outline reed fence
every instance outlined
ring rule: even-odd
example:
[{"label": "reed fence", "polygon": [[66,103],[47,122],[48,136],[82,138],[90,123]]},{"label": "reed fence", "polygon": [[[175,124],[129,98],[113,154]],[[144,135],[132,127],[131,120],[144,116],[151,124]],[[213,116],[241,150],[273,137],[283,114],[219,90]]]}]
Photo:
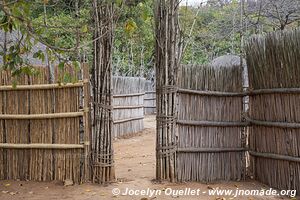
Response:
[{"label": "reed fence", "polygon": [[144,107],[145,83],[145,79],[136,77],[121,77],[115,76],[117,77],[113,77],[113,122],[114,126],[113,135],[114,138],[127,137],[132,135],[144,129],[144,121],[143,123],[144,115]]},{"label": "reed fence", "polygon": [[144,114],[147,115],[155,114],[156,112],[156,97],[155,86],[153,82],[149,80],[148,79],[145,83],[145,88],[144,105]]},{"label": "reed fence", "polygon": [[[63,77],[75,77],[79,75],[77,71],[67,65],[63,71],[56,68],[54,83],[52,82],[48,68],[42,67],[35,67],[38,72],[35,76],[22,75],[19,77],[13,77],[9,71],[0,70],[0,175],[0,179],[14,179],[44,181],[72,179],[75,183],[80,183],[89,179],[88,153],[89,151],[88,108],[89,102],[88,87],[88,82],[84,80],[66,84],[62,83],[56,84]],[[85,92],[84,104],[80,106],[80,90],[82,87]],[[84,119],[84,133],[80,136],[80,119]],[[88,72],[88,65],[83,65],[84,72]]]},{"label": "reed fence", "polygon": [[295,30],[290,32],[281,32],[271,33],[263,37],[260,36],[250,39],[246,47],[246,56],[249,72],[249,89],[254,91],[259,90],[268,92],[256,94],[250,96],[250,108],[247,118],[252,124],[249,128],[249,151],[251,158],[251,171],[255,179],[278,189],[296,189],[299,195],[300,187],[300,95],[300,30]]},{"label": "reed fence", "polygon": [[242,130],[247,124],[242,121],[243,103],[243,89],[242,70],[240,66],[223,67],[199,66],[182,66],[178,78],[178,113],[177,120],[178,132],[177,155],[176,172],[178,181],[195,181],[210,182],[218,180],[242,180],[245,176],[245,139]]}]

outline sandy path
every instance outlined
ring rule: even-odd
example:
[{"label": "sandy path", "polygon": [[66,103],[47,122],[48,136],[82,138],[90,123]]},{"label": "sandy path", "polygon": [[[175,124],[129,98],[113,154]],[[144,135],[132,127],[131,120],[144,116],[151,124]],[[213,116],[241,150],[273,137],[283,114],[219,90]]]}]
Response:
[{"label": "sandy path", "polygon": [[[118,199],[123,200],[148,200],[152,199],[165,200],[171,199],[202,200],[224,200],[233,199],[250,200],[256,199],[260,200],[267,199],[284,199],[281,197],[275,197],[271,196],[267,197],[251,197],[247,196],[234,198],[229,196],[210,196],[206,193],[212,188],[227,189],[236,190],[237,186],[240,189],[257,189],[268,188],[254,181],[221,183],[208,185],[197,183],[182,183],[178,184],[168,183],[157,184],[153,180],[155,177],[155,117],[152,116],[145,119],[145,130],[140,134],[129,139],[122,139],[115,141],[114,146],[115,150],[116,166],[117,182],[106,186],[102,186],[94,184],[87,184],[65,187],[59,182],[42,183],[38,182],[14,181],[0,181],[0,200],[13,199],[42,199],[46,200],[55,199],[70,199],[81,200],[85,199],[94,200]],[[152,191],[162,191],[161,195],[158,194],[151,197],[147,196],[129,196],[123,195],[115,196],[111,193],[114,188],[118,188],[121,192],[125,192],[126,188],[140,190],[152,189]],[[171,190],[166,188],[179,189],[186,189],[184,188],[200,189],[200,196],[191,196],[165,195],[164,193]],[[204,190],[205,194],[202,193]]]}]

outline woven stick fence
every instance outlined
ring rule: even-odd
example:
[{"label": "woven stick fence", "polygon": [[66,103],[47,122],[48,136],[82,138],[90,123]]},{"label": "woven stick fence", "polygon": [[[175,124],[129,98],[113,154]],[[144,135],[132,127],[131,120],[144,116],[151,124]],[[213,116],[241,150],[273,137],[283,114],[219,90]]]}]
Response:
[{"label": "woven stick fence", "polygon": [[156,154],[156,178],[159,180],[166,179],[172,182],[176,180],[175,174],[176,156],[175,148],[176,142],[176,124],[175,120],[176,114],[176,87],[177,73],[181,57],[180,34],[179,30],[178,17],[179,0],[155,0],[155,29],[156,33],[155,48],[156,90],[157,121]]},{"label": "woven stick fence", "polygon": [[300,189],[300,91],[300,31],[297,30],[289,32],[278,32],[269,34],[264,37],[256,37],[251,39],[247,45],[246,49],[249,72],[249,76],[250,90],[260,90],[269,92],[250,96],[250,108],[248,120],[255,123],[249,128],[249,139],[252,173],[256,179],[273,187],[281,189],[296,189],[299,193]]},{"label": "woven stick fence", "polygon": [[153,82],[149,80],[148,79],[145,83],[145,88],[144,105],[144,114],[147,115],[155,114],[156,112],[156,99],[155,86]]},{"label": "woven stick fence", "polygon": [[115,180],[114,157],[112,141],[113,127],[113,117],[112,104],[113,100],[112,91],[112,61],[113,43],[114,23],[115,21],[113,1],[101,1],[93,0],[93,1],[94,32],[93,38],[95,39],[93,44],[94,46],[94,60],[92,72],[93,98],[93,112],[92,116],[93,120],[92,137],[92,181],[95,183],[104,184]]},{"label": "woven stick fence", "polygon": [[[35,68],[40,73],[30,77],[23,75],[14,79],[9,71],[0,71],[0,78],[0,160],[0,179],[15,179],[40,181],[61,180],[70,179],[77,183],[87,180],[89,171],[88,167],[87,148],[89,142],[88,138],[83,139],[89,132],[84,132],[84,135],[80,135],[80,118],[87,116],[87,103],[83,104],[84,109],[80,110],[79,97],[79,89],[82,87],[88,87],[85,82],[79,82],[72,84],[55,84],[50,82],[50,73],[46,67]],[[77,76],[77,72],[70,67],[66,67],[63,71],[56,68],[55,82],[59,81],[58,75],[63,76],[67,74],[73,77]],[[18,82],[16,88],[12,86],[14,80]]]},{"label": "woven stick fence", "polygon": [[114,132],[113,137],[118,138],[123,137],[127,137],[136,133],[144,129],[144,121],[143,123],[144,115],[144,98],[145,90],[144,92],[145,84],[145,79],[136,77],[113,77],[113,110]]},{"label": "woven stick fence", "polygon": [[245,174],[245,138],[243,137],[242,130],[246,123],[242,122],[242,104],[243,100],[242,71],[239,66],[226,67],[196,66],[183,66],[178,77],[178,114],[177,123],[178,127],[177,162],[176,168],[178,181],[199,181],[210,182],[218,180],[240,180],[244,178]]}]

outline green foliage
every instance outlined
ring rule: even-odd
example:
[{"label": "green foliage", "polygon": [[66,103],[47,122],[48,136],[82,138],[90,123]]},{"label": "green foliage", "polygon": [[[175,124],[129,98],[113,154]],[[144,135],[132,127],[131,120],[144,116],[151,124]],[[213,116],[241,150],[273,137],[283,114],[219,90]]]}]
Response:
[{"label": "green foliage", "polygon": [[1,20],[0,22],[2,29],[6,32],[12,32],[13,28],[14,27],[15,27],[14,21],[13,21],[12,17],[5,15],[3,15]]},{"label": "green foliage", "polygon": [[115,73],[127,75],[147,75],[144,73],[153,68],[153,64],[152,62],[154,54],[154,44],[153,21],[153,0],[142,0],[128,5],[124,5],[124,7],[116,27],[114,45],[114,54],[113,58],[114,68]]},{"label": "green foliage", "polygon": [[[4,65],[2,69],[11,70],[13,75],[18,75],[21,73],[32,74],[28,67],[28,60],[23,59],[23,55],[31,51],[34,40],[32,39],[26,31],[24,24],[28,25],[27,24],[27,17],[31,14],[30,6],[27,2],[23,1],[18,1],[12,4],[9,4],[10,7],[4,5],[0,13],[0,29],[5,32],[11,33],[12,31],[17,30],[22,34],[22,37],[18,40],[6,47],[6,51],[0,51]],[[20,68],[24,66],[24,70]]]},{"label": "green foliage", "polygon": [[71,48],[76,46],[76,42],[77,32],[80,36],[80,43],[84,42],[91,39],[91,35],[88,31],[88,27],[89,11],[85,9],[80,11],[80,18],[76,18],[69,14],[63,13],[59,13],[55,15],[51,16],[52,15],[47,15],[47,22],[45,26],[44,21],[45,20],[43,14],[33,20],[33,26],[36,27],[36,32],[48,43],[56,47],[65,48]]},{"label": "green foliage", "polygon": [[195,20],[195,24],[190,39],[189,45],[188,45],[183,58],[183,63],[194,63],[201,64],[209,62],[216,57],[227,54],[239,54],[240,45],[239,26],[239,22],[238,3],[233,2],[229,4],[222,7],[216,7],[206,6],[198,8],[188,7],[181,7],[180,12],[180,16],[181,22],[185,36],[188,36],[194,20]]},{"label": "green foliage", "polygon": [[58,66],[58,69],[63,70],[64,70],[65,64],[65,62],[60,62]]},{"label": "green foliage", "polygon": [[24,74],[30,76],[37,75],[40,73],[36,70],[37,69],[30,66],[22,66],[24,67],[14,70],[12,75],[15,76],[20,76],[18,75]]},{"label": "green foliage", "polygon": [[[4,64],[3,68],[12,70],[16,76],[22,73],[30,74],[29,63],[23,56],[31,51],[37,41],[44,43],[47,47],[46,53],[41,51],[33,52],[33,57],[43,61],[47,57],[50,62],[59,61],[59,68],[63,71],[65,65],[71,63],[77,71],[80,66],[80,55],[84,54],[91,63],[93,47],[92,38],[94,24],[91,20],[93,5],[90,0],[77,0],[78,8],[75,0],[64,0],[60,1],[52,0],[19,0],[14,3],[8,4],[0,8],[0,30],[7,32],[18,31],[22,33],[22,37],[14,43],[5,51],[0,51]],[[207,63],[216,57],[226,54],[240,54],[240,31],[242,31],[245,39],[258,31],[251,25],[246,29],[240,30],[240,4],[239,0],[221,1],[215,1],[209,0],[206,5],[202,4],[199,8],[180,6],[180,25],[185,39],[188,43],[182,62],[200,64]],[[138,75],[147,76],[152,73],[154,65],[154,45],[155,41],[154,30],[154,0],[105,0],[115,2],[115,6],[121,9],[116,14],[118,19],[115,32],[113,61],[114,73],[120,75]],[[255,10],[248,13],[243,19],[244,26],[249,22],[258,22],[264,27],[260,33],[271,31],[275,28],[270,25],[263,26],[265,24],[272,24],[269,18],[264,16],[258,16]],[[72,77],[65,75],[61,78],[61,82],[74,81]],[[300,23],[294,20],[298,23],[288,24],[289,27],[298,27]],[[253,9],[245,5],[245,10]],[[15,1],[1,1],[5,2],[13,2]]]},{"label": "green foliage", "polygon": [[45,57],[44,53],[40,50],[38,51],[33,54],[33,58],[37,58],[43,61],[44,63]]},{"label": "green foliage", "polygon": [[[49,61],[53,62],[61,59],[63,63],[71,60],[74,65],[76,72],[80,66],[78,60],[78,56],[83,52],[90,55],[92,50],[91,44],[80,47],[77,46],[91,40],[92,36],[89,30],[90,20],[90,2],[87,0],[80,0],[80,5],[76,11],[74,1],[51,1],[46,0],[42,1],[38,0],[29,1],[23,0],[18,1],[6,4],[0,9],[0,30],[10,33],[13,31],[21,32],[21,38],[9,44],[7,50],[1,49],[0,54],[3,58],[4,65],[3,68],[11,70],[13,75],[18,76],[23,73],[29,74],[27,67],[30,66],[30,62],[23,55],[28,53],[32,53],[34,58],[45,61],[46,54]],[[36,52],[32,52],[32,48],[38,41],[47,46],[46,53],[40,50]],[[65,49],[71,49],[66,52]],[[68,80],[67,76],[64,80]]]}]

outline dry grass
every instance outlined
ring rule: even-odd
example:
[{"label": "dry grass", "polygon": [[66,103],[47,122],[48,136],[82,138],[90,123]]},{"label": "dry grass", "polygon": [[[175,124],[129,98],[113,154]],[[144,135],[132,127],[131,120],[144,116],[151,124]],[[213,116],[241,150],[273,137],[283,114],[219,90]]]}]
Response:
[{"label": "dry grass", "polygon": [[113,137],[117,138],[124,137],[128,136],[143,130],[144,126],[143,120],[144,116],[144,107],[143,109],[144,101],[144,95],[145,79],[136,77],[113,77],[113,91],[114,95],[113,102],[114,109],[113,113],[114,125]]},{"label": "dry grass", "polygon": [[[300,88],[300,30],[295,30],[290,32],[278,32],[269,34],[263,37],[255,37],[250,40],[247,46],[247,60],[249,71],[250,89],[296,88]],[[300,94],[277,93],[271,94],[255,95],[250,97],[250,107],[249,118],[263,121],[276,122],[300,123]],[[270,153],[300,158],[300,138],[299,129],[292,128],[267,127],[254,125],[249,128],[250,136],[250,150],[263,153]],[[283,160],[259,157],[251,156],[252,171],[256,179],[273,187],[281,189],[295,189],[300,191],[300,163]]]},{"label": "dry grass", "polygon": [[[199,181],[210,182],[218,180],[241,180],[245,174],[245,152],[236,150],[225,152],[225,149],[231,148],[236,149],[244,148],[245,146],[242,135],[242,127],[235,127],[196,125],[178,124],[178,148],[183,149],[194,149],[194,151],[177,152],[177,170],[178,180],[183,181]],[[242,122],[242,96],[232,97],[209,96],[189,93],[179,93],[178,102],[178,120],[187,120],[197,122],[201,121],[218,122]],[[178,84],[180,88],[201,91],[238,92],[242,92],[242,71],[239,66],[214,68],[210,66],[182,66],[179,76]],[[199,152],[202,149],[208,149],[208,152]],[[220,152],[209,152],[214,149]]]},{"label": "dry grass", "polygon": [[144,111],[145,115],[149,115],[157,113],[156,112],[156,98],[154,82],[153,84],[152,81],[147,80],[145,83],[145,89],[144,106]]}]

